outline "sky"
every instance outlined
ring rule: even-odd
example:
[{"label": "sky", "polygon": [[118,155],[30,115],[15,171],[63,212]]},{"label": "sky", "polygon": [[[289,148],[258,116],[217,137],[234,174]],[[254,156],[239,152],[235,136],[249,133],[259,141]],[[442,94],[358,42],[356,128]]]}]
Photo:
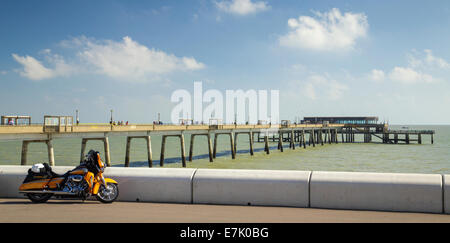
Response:
[{"label": "sky", "polygon": [[225,90],[279,90],[280,119],[296,120],[305,116],[378,116],[380,120],[395,124],[450,124],[450,2],[445,0],[427,1],[369,1],[229,0],[103,1],[41,1],[1,0],[0,5],[0,114],[5,115],[31,115],[34,122],[42,122],[44,115],[74,115],[79,109],[80,123],[109,122],[111,108],[115,119],[137,123],[152,123],[160,112],[162,121],[169,121],[176,102],[171,101],[172,94],[180,88],[193,93],[195,82],[202,82],[203,91],[217,90],[225,94]]}]

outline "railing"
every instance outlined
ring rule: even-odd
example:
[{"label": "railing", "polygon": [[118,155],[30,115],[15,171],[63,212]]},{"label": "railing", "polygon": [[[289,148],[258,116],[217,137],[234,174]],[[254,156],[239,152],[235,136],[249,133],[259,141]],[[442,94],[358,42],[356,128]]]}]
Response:
[{"label": "railing", "polygon": [[391,133],[396,134],[394,133],[400,134],[400,133],[402,134],[407,133],[412,134],[410,133],[417,134],[433,134],[436,132],[433,130],[389,130],[385,133]]}]

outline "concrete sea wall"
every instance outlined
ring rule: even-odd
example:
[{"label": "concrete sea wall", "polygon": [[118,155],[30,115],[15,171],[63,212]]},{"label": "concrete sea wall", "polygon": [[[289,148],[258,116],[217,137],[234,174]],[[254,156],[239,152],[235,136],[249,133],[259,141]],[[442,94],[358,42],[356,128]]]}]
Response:
[{"label": "concrete sea wall", "polygon": [[[386,173],[301,171],[206,169],[166,168],[130,168],[110,167],[105,170],[105,175],[118,181],[120,194],[118,200],[123,201],[211,204],[277,206],[367,210],[442,213],[450,214],[450,175]],[[18,188],[31,166],[0,166],[0,198],[17,198],[25,196],[18,193]],[[61,173],[74,168],[64,166],[53,166],[54,172]]]}]

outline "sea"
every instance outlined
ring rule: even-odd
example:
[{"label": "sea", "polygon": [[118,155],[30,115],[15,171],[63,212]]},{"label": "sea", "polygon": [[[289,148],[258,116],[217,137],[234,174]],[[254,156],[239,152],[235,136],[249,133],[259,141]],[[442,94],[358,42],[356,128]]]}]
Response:
[{"label": "sea", "polygon": [[[284,143],[284,151],[280,152],[277,148],[277,142],[270,141],[270,153],[268,156],[264,151],[264,143],[255,141],[253,157],[249,152],[249,136],[241,133],[237,138],[237,152],[235,160],[231,158],[229,136],[223,135],[218,137],[217,155],[213,163],[209,161],[207,141],[206,136],[196,136],[195,141],[192,162],[188,161],[190,140],[190,135],[185,136],[186,163],[188,168],[241,169],[322,171],[375,172],[445,174],[450,174],[450,125],[391,125],[390,129],[400,129],[405,126],[414,130],[435,130],[434,139],[434,144],[431,144],[431,135],[422,135],[422,145],[415,141],[410,144],[383,144],[379,138],[373,137],[373,143],[363,143],[363,135],[356,135],[356,143],[341,143],[341,135],[338,144],[331,144],[301,147],[296,144],[296,149],[290,149],[288,142]],[[75,166],[79,164],[81,148],[81,138],[76,138],[53,139],[55,162],[57,166]],[[20,165],[22,141],[0,141],[0,165]],[[168,137],[166,143],[164,167],[173,168],[182,168],[180,140],[175,137]],[[123,168],[125,159],[126,136],[110,136],[109,140],[110,144],[111,166]],[[146,143],[145,139],[133,139],[131,143],[130,162],[130,167],[148,167]],[[28,150],[27,158],[29,167],[35,163],[49,162],[46,143],[30,143]],[[151,135],[152,147],[153,167],[160,167],[159,163],[161,147],[161,136]],[[91,149],[99,151],[104,159],[103,142],[94,140],[87,143],[86,152]],[[413,134],[412,139],[417,138]]]}]

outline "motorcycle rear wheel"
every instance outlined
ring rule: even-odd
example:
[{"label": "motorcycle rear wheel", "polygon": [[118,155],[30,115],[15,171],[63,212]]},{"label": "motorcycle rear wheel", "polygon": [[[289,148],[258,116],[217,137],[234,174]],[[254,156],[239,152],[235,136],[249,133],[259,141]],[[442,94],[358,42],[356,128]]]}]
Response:
[{"label": "motorcycle rear wheel", "polygon": [[119,192],[118,185],[113,183],[108,183],[106,188],[102,185],[96,196],[96,197],[100,202],[105,203],[111,203],[116,200],[119,194]]},{"label": "motorcycle rear wheel", "polygon": [[48,201],[51,198],[53,194],[49,193],[27,193],[26,196],[34,203],[44,203]]}]

